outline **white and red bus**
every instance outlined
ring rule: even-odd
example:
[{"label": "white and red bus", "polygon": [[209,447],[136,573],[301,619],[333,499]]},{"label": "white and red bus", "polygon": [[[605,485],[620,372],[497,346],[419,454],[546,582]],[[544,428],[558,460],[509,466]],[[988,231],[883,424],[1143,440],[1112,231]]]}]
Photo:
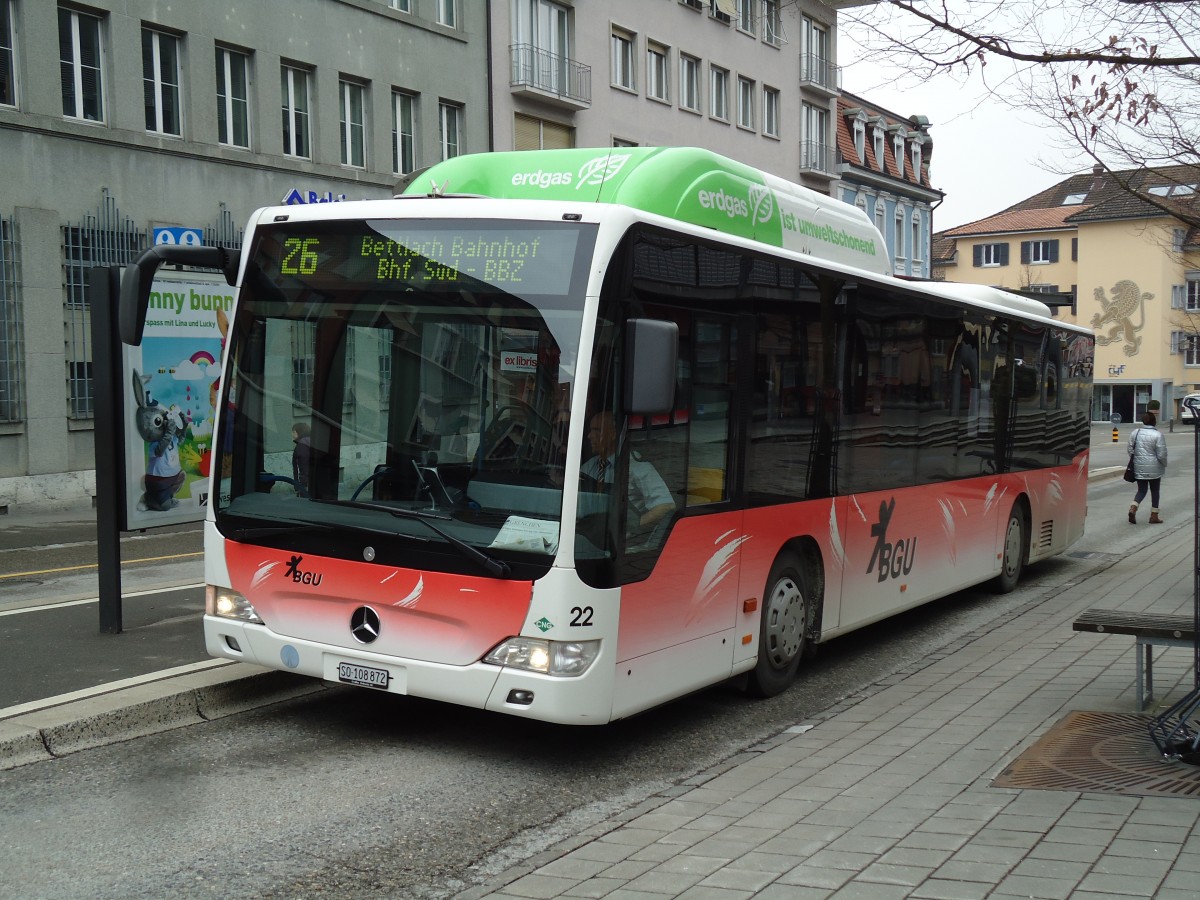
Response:
[{"label": "white and red bus", "polygon": [[993,289],[895,279],[880,234],[859,210],[699,149],[624,148],[479,154],[437,164],[396,199],[268,208],[251,217],[243,252],[153,248],[125,275],[122,334],[135,343],[152,273],[161,259],[223,266],[238,289],[223,361],[213,477],[220,480],[205,524],[206,640],[210,654],[329,680],[561,723],[602,724],[736,676],[761,696],[785,690],[816,644],[989,579],[1011,591],[1025,564],[1062,552],[1084,532],[1093,341],[1090,332],[1055,320],[1044,304]]}]

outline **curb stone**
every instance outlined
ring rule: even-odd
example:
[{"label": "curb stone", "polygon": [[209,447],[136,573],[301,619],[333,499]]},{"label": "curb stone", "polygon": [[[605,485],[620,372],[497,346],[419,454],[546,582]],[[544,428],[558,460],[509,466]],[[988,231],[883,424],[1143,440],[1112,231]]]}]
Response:
[{"label": "curb stone", "polygon": [[236,662],[220,668],[142,684],[71,702],[40,707],[0,720],[0,771],[186,726],[193,725],[326,690],[325,682]]}]

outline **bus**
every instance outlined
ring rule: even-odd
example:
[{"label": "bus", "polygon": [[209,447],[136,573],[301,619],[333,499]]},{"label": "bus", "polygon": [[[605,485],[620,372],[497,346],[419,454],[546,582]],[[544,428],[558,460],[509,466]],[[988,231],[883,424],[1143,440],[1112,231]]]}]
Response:
[{"label": "bus", "polygon": [[138,342],[154,269],[163,261],[221,268],[237,290],[223,353],[205,540],[205,640],[209,654],[344,684],[565,724],[605,724],[732,678],[760,697],[784,691],[817,645],[977,583],[1012,591],[1026,564],[1061,553],[1084,533],[1093,335],[1056,319],[1042,303],[996,289],[894,278],[882,235],[859,209],[698,148],[611,148],[472,154],[435,164],[391,199],[265,208],[250,217],[243,249],[153,247],[123,273],[119,327],[126,343]]}]

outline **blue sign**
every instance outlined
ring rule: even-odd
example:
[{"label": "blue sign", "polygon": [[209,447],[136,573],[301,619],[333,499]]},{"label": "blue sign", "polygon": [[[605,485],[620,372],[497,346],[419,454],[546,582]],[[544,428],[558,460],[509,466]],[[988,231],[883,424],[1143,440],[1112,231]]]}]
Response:
[{"label": "blue sign", "polygon": [[203,234],[201,229],[185,227],[154,227],[153,232],[153,245],[203,246]]},{"label": "blue sign", "polygon": [[340,194],[334,195],[330,190],[321,195],[314,191],[301,192],[298,188],[293,188],[283,197],[283,205],[291,205],[335,202],[346,201],[346,194]]}]

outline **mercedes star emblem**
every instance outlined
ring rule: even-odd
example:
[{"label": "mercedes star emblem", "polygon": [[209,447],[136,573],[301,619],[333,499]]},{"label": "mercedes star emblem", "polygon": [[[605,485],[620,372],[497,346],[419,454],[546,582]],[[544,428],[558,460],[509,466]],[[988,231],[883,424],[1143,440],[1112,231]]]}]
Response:
[{"label": "mercedes star emblem", "polygon": [[361,606],[353,612],[350,622],[351,632],[355,639],[361,643],[368,644],[373,642],[378,638],[380,631],[380,619],[377,613],[371,608],[367,606]]}]

